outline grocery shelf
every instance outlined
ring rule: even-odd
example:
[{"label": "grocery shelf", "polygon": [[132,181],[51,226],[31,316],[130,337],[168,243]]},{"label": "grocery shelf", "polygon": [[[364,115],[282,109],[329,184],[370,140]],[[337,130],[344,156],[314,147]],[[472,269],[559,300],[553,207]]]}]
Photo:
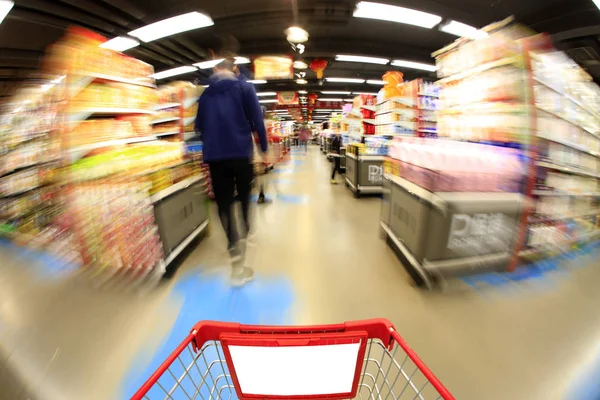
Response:
[{"label": "grocery shelf", "polygon": [[409,107],[413,107],[414,105],[413,99],[408,97],[394,97],[382,101],[376,105],[380,105],[390,101],[394,101],[395,102],[400,103]]},{"label": "grocery shelf", "polygon": [[4,172],[2,174],[0,171],[0,178],[11,175],[15,173],[23,171],[31,168],[38,167],[45,164],[50,164],[58,162],[60,160],[57,158],[53,159],[40,161],[37,161],[32,163],[20,166]]},{"label": "grocery shelf", "polygon": [[157,137],[168,136],[175,135],[180,133],[179,129],[177,129],[177,130],[160,133],[156,133],[155,136]]},{"label": "grocery shelf", "polygon": [[376,111],[376,106],[374,105],[362,105],[361,108],[364,109],[371,111]]},{"label": "grocery shelf", "polygon": [[556,138],[552,138],[543,134],[538,133],[537,136],[539,138],[554,142],[577,150],[588,154],[600,158],[600,153],[586,149],[586,148],[579,144],[572,143],[568,141]]},{"label": "grocery shelf", "polygon": [[426,133],[437,134],[437,130],[427,129],[418,129],[418,132]]},{"label": "grocery shelf", "polygon": [[536,105],[537,109],[538,109],[557,118],[561,119],[567,122],[596,137],[596,138],[600,138],[599,134],[594,132],[588,128],[581,125],[577,122],[570,119],[558,113],[548,109],[540,105]]},{"label": "grocery shelf", "polygon": [[176,102],[171,102],[167,103],[163,103],[158,105],[153,109],[156,111],[169,108],[179,107],[180,105],[180,103]]},{"label": "grocery shelf", "polygon": [[556,221],[587,217],[590,216],[595,216],[600,214],[600,209],[593,209],[595,210],[590,210],[583,212],[573,213],[561,215],[545,214],[536,214],[540,218],[531,217],[528,224],[542,223],[540,222]]},{"label": "grocery shelf", "polygon": [[179,120],[179,117],[167,117],[163,118],[151,121],[151,123],[152,125],[157,124]]},{"label": "grocery shelf", "polygon": [[556,170],[578,175],[600,178],[600,174],[591,171],[587,171],[581,168],[573,166],[569,166],[552,162],[540,161],[536,162],[537,166]]},{"label": "grocery shelf", "polygon": [[150,196],[151,203],[155,203],[181,190],[186,188],[195,183],[205,178],[201,175],[197,175],[185,179],[162,190]]},{"label": "grocery shelf", "polygon": [[184,132],[184,141],[186,141],[190,139],[195,136],[196,136],[196,133],[193,131],[189,131],[191,132]]},{"label": "grocery shelf", "polygon": [[165,265],[169,265],[192,241],[208,226],[209,221],[207,219],[187,237],[173,250],[165,260]]},{"label": "grocery shelf", "polygon": [[384,111],[380,111],[375,114],[377,116],[386,114],[391,113],[395,113],[405,115],[409,114],[414,115],[415,111],[414,108],[408,108],[404,109],[393,109]]},{"label": "grocery shelf", "polygon": [[143,142],[152,141],[157,139],[156,136],[147,136],[145,137],[138,137],[121,139],[111,140],[89,144],[73,147],[67,150],[70,154],[71,163],[73,162],[84,156],[84,155],[93,150],[104,147],[122,145]]},{"label": "grocery shelf", "polygon": [[588,108],[588,105],[583,103],[582,101],[560,90],[546,80],[539,77],[533,76],[534,81],[555,92],[561,95],[572,102],[591,115],[600,120],[600,115],[595,113],[592,109]]},{"label": "grocery shelf", "polygon": [[431,94],[420,92],[419,91],[418,96],[426,97],[430,97],[439,98],[439,94]]},{"label": "grocery shelf", "polygon": [[[557,251],[557,246],[571,245],[582,242],[586,242],[600,237],[600,230],[596,230],[580,235],[572,239],[563,241],[558,243],[548,243],[544,244],[545,248],[541,249],[532,248],[518,252],[518,256],[524,258],[531,257],[540,255],[544,255],[549,253],[553,253]],[[551,248],[549,249],[549,245]]]},{"label": "grocery shelf", "polygon": [[534,190],[531,195],[540,196],[558,196],[579,197],[600,197],[600,192],[574,192],[562,191],[540,190]]},{"label": "grocery shelf", "polygon": [[183,108],[185,109],[189,108],[195,104],[198,100],[198,97],[191,97],[193,98],[188,98],[183,100]]},{"label": "grocery shelf", "polygon": [[143,109],[130,108],[108,107],[96,107],[98,108],[93,108],[81,110],[77,110],[69,113],[68,120],[70,122],[79,122],[84,120],[93,115],[116,115],[139,114],[147,114],[151,115],[155,113],[153,110]]},{"label": "grocery shelf", "polygon": [[108,80],[116,82],[124,83],[133,85],[142,86],[153,88],[156,88],[156,85],[152,83],[144,82],[142,80],[132,79],[111,75],[106,74],[94,73],[84,73],[83,76],[96,79],[101,79]]},{"label": "grocery shelf", "polygon": [[194,122],[196,118],[196,116],[191,116],[193,117],[189,117],[183,118],[183,125],[186,126]]},{"label": "grocery shelf", "polygon": [[376,120],[374,119],[363,119],[362,122],[364,123],[371,124],[375,124],[376,122]]},{"label": "grocery shelf", "polygon": [[520,56],[510,56],[504,58],[483,64],[477,66],[460,73],[454,74],[439,80],[438,83],[441,84],[457,80],[461,80],[474,75],[496,68],[508,65],[515,64],[522,61],[524,59]]}]

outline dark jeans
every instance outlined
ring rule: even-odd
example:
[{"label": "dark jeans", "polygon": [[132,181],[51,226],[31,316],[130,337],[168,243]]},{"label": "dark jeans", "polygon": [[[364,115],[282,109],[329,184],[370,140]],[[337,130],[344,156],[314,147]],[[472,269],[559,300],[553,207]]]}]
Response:
[{"label": "dark jeans", "polygon": [[219,216],[227,237],[229,247],[235,246],[239,239],[233,206],[234,198],[234,188],[237,188],[237,193],[241,203],[246,232],[250,232],[249,209],[251,184],[253,179],[254,172],[253,167],[249,159],[240,159],[222,160],[209,163],[210,170],[214,193],[218,208]]},{"label": "dark jeans", "polygon": [[334,165],[331,178],[332,180],[335,179],[335,175],[336,171],[341,174],[341,166],[340,168],[341,162],[341,158],[336,156],[334,156]]}]

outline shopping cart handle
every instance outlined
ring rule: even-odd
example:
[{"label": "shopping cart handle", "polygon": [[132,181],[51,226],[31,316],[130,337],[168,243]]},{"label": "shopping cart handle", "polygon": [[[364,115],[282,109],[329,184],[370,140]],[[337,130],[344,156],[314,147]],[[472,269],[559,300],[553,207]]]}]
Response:
[{"label": "shopping cart handle", "polygon": [[[372,319],[370,320],[346,322],[342,324],[303,326],[276,326],[242,325],[238,323],[228,323],[213,321],[201,321],[196,324],[191,332],[194,337],[192,342],[195,350],[199,350],[206,342],[220,340],[221,335],[228,334],[246,334],[250,335],[263,334],[310,334],[367,331],[368,338],[381,340],[382,344],[389,350],[393,348],[394,340],[393,333],[395,330],[391,322],[386,319]],[[293,340],[303,340],[296,336]]]}]

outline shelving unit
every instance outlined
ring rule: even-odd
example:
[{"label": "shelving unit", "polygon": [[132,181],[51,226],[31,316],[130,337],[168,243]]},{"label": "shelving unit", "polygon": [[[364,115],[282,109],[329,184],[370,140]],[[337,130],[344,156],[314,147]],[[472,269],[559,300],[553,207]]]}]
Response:
[{"label": "shelving unit", "polygon": [[[19,243],[55,252],[62,257],[112,279],[116,277],[138,282],[159,277],[165,272],[165,267],[174,257],[174,252],[204,230],[209,220],[201,172],[190,161],[183,163],[182,144],[159,141],[158,137],[181,135],[183,131],[183,101],[166,103],[156,106],[156,92],[154,82],[146,77],[153,73],[152,66],[97,46],[107,39],[81,28],[71,28],[56,46],[51,48],[44,64],[48,69],[47,73],[58,77],[40,99],[25,99],[21,108],[2,123],[7,130],[0,140],[4,165],[13,166],[0,176],[0,211],[1,231]],[[151,127],[178,120],[178,130],[153,134]],[[99,66],[121,72],[126,76],[110,75],[87,70]],[[173,107],[179,107],[178,115],[161,118],[158,113]],[[22,164],[16,157],[21,151],[23,155]],[[174,221],[173,215],[185,216]],[[79,46],[68,46],[73,40]]]}]

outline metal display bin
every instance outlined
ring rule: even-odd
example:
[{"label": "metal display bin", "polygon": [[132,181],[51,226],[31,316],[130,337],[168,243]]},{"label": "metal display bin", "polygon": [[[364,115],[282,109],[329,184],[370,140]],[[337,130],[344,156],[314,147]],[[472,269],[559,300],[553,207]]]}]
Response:
[{"label": "metal display bin", "polygon": [[362,194],[376,194],[383,193],[383,161],[384,157],[379,155],[361,155],[357,156],[353,154],[346,153],[344,158],[346,166],[346,186],[351,189],[354,194],[358,197]]},{"label": "metal display bin", "polygon": [[452,192],[430,192],[413,183],[393,175],[384,174],[385,197],[382,203],[380,224],[388,243],[395,250],[409,273],[418,285],[430,286],[446,277],[465,275],[490,270],[497,270],[506,268],[511,258],[515,245],[520,218],[526,204],[526,197],[517,193]]},{"label": "metal display bin", "polygon": [[167,266],[208,226],[209,215],[208,202],[204,182],[204,178],[183,188],[161,199],[154,204],[154,213],[165,255],[165,262]]}]

